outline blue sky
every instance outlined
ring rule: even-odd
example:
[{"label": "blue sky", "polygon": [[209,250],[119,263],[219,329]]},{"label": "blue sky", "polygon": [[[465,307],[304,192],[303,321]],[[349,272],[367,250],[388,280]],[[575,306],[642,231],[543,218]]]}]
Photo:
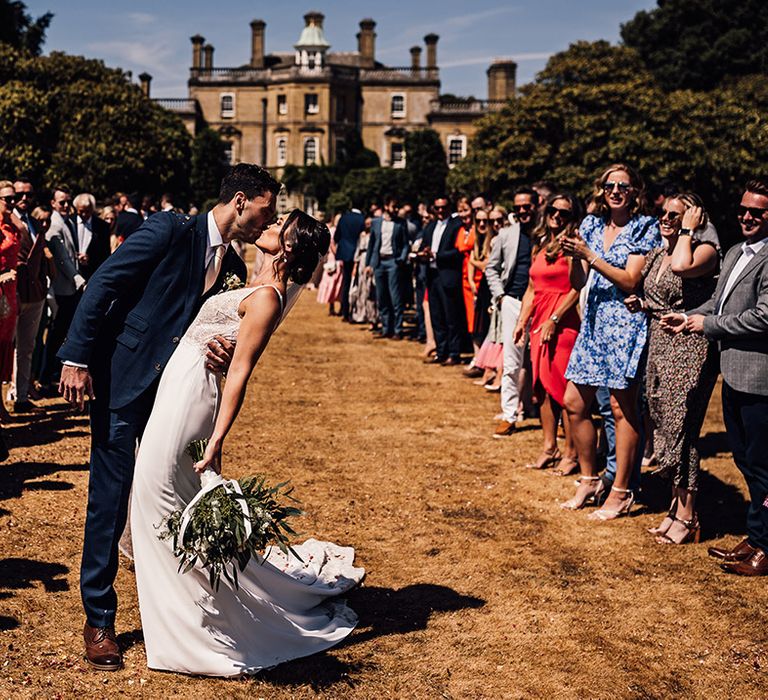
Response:
[{"label": "blue sky", "polygon": [[377,21],[376,58],[387,65],[404,66],[410,63],[409,47],[423,44],[423,36],[431,31],[439,35],[438,58],[443,92],[486,98],[487,94],[485,69],[494,58],[513,58],[518,64],[518,84],[530,82],[545,65],[547,57],[579,39],[618,41],[620,24],[633,17],[638,10],[655,7],[655,0],[550,0],[524,1],[475,0],[471,3],[457,0],[427,0],[420,2],[353,0],[269,3],[241,0],[191,0],[184,2],[134,0],[129,6],[97,0],[25,0],[29,12],[36,16],[50,10],[55,15],[43,50],[59,50],[104,60],[107,65],[133,71],[135,77],[144,70],[153,75],[152,93],[154,97],[184,97],[191,58],[190,36],[200,33],[215,47],[214,62],[215,66],[235,66],[247,63],[250,57],[250,21],[258,17],[266,22],[266,52],[291,50],[303,27],[303,14],[311,9],[325,13],[325,32],[332,50],[355,51],[358,22],[368,16]]}]

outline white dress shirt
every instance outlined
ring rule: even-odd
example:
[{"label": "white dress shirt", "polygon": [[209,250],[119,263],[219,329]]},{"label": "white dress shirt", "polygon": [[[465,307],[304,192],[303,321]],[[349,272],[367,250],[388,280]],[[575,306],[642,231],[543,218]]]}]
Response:
[{"label": "white dress shirt", "polygon": [[741,274],[755,255],[761,250],[768,240],[764,238],[756,242],[752,243],[743,242],[742,247],[742,253],[733,268],[725,284],[717,313],[718,315],[722,313],[722,309],[732,288]]},{"label": "white dress shirt", "polygon": [[85,253],[92,240],[92,217],[84,221],[78,214],[77,219],[77,223],[78,249],[80,253]]},{"label": "white dress shirt", "polygon": [[436,255],[438,250],[449,219],[447,218],[437,222],[433,233],[431,249],[434,256],[430,263],[430,267],[435,269],[437,268]]},{"label": "white dress shirt", "polygon": [[225,245],[224,252],[230,247],[230,243],[224,244],[223,238],[217,225],[212,210],[207,213],[208,235],[208,246],[205,258],[205,268],[207,269],[208,266],[215,253],[218,246]]},{"label": "white dress shirt", "polygon": [[393,254],[393,240],[394,222],[390,220],[382,220],[381,231],[381,239],[380,254],[392,256]]}]

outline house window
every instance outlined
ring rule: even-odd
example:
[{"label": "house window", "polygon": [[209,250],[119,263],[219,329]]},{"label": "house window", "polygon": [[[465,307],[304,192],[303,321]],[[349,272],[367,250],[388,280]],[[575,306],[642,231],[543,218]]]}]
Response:
[{"label": "house window", "polygon": [[277,210],[279,213],[283,213],[287,211],[289,206],[289,202],[287,190],[283,186],[278,194],[277,201]]},{"label": "house window", "polygon": [[404,144],[395,142],[391,144],[391,167],[396,168],[401,168],[405,167],[405,151]]},{"label": "house window", "polygon": [[463,159],[466,155],[466,136],[453,136],[448,138],[448,162],[449,166],[453,166]]},{"label": "house window", "polygon": [[284,166],[287,162],[287,139],[283,137],[278,138],[276,143],[277,159],[277,166]]},{"label": "house window", "polygon": [[391,118],[402,118],[406,116],[405,97],[404,93],[397,93],[392,95],[391,102]]},{"label": "house window", "polygon": [[319,108],[318,95],[314,93],[306,93],[305,96],[305,114],[319,114]]},{"label": "house window", "polygon": [[232,142],[224,142],[224,159],[226,163],[230,164],[234,164],[234,147]]},{"label": "house window", "polygon": [[220,99],[220,116],[223,118],[233,118],[235,115],[235,98],[233,93],[222,93]]},{"label": "house window", "polygon": [[288,113],[287,102],[287,95],[277,95],[277,111],[278,115],[285,115]]},{"label": "house window", "polygon": [[307,137],[304,142],[304,165],[311,165],[316,163],[318,158],[318,141],[316,137]]}]

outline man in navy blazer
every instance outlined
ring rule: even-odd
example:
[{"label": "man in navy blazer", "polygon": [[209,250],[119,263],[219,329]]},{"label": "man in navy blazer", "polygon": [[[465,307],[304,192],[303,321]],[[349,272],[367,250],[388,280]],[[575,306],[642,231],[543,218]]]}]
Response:
[{"label": "man in navy blazer", "polygon": [[[91,451],[89,490],[80,584],[86,619],[84,634],[87,661],[99,670],[117,670],[123,663],[113,630],[118,600],[113,586],[118,564],[118,543],[126,521],[136,446],[148,419],[160,377],[170,357],[205,299],[224,289],[226,276],[233,272],[244,282],[248,279],[245,265],[230,244],[233,239],[252,244],[275,218],[275,200],[281,186],[261,167],[242,163],[233,167],[222,181],[218,204],[209,213],[191,217],[164,211],[147,219],[91,277],[58,356],[64,364],[59,390],[67,400],[83,409],[85,396],[91,396]],[[209,343],[209,368],[220,369],[227,365],[233,348],[222,339],[220,345]]]},{"label": "man in navy blazer", "polygon": [[334,234],[334,241],[336,245],[336,259],[343,262],[343,275],[341,305],[342,320],[350,322],[350,305],[349,298],[355,254],[357,249],[360,233],[364,230],[365,222],[364,216],[359,208],[353,207],[342,215],[337,224]]},{"label": "man in navy blazer", "polygon": [[461,341],[464,331],[464,306],[462,288],[462,274],[463,254],[455,248],[456,237],[462,221],[457,217],[452,218],[448,198],[440,195],[434,201],[433,209],[436,218],[425,227],[419,252],[419,259],[426,264],[430,314],[436,345],[436,352],[434,358],[426,359],[426,363],[438,363],[448,366],[460,364]]},{"label": "man in navy blazer", "polygon": [[397,217],[398,206],[395,198],[389,195],[385,199],[383,216],[373,219],[371,226],[371,235],[366,254],[366,267],[374,271],[377,305],[382,328],[378,337],[403,340],[403,315],[404,307],[402,295],[402,278],[410,250],[407,227],[404,221]]}]

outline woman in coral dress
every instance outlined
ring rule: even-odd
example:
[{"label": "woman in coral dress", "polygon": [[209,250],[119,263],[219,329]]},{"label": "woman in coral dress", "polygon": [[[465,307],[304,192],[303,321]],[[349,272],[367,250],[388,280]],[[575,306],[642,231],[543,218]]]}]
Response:
[{"label": "woman in coral dress", "polygon": [[[14,343],[16,324],[18,314],[16,284],[16,271],[19,249],[22,223],[13,213],[15,201],[14,187],[10,181],[1,181],[0,186],[0,382],[11,382],[14,360]],[[0,400],[0,420],[4,420],[8,417],[4,407]]]},{"label": "woman in coral dress", "polygon": [[474,293],[468,276],[469,260],[475,246],[475,228],[473,222],[473,213],[467,198],[461,197],[457,205],[457,212],[462,221],[462,226],[456,235],[455,248],[463,254],[462,271],[462,279],[463,293],[467,330],[470,334],[473,330],[474,318]]},{"label": "woman in coral dress", "polygon": [[[524,342],[525,330],[530,321],[530,349],[534,390],[539,402],[544,443],[541,454],[535,463],[529,466],[541,469],[559,463],[560,474],[572,472],[578,466],[567,415],[561,410],[567,381],[564,375],[579,331],[580,322],[577,310],[578,292],[572,289],[570,281],[570,260],[563,255],[560,244],[562,236],[576,230],[580,221],[580,204],[572,195],[558,194],[551,197],[547,204],[542,222],[534,233],[535,241],[530,272],[530,279],[515,332],[516,342]],[[566,438],[565,453],[561,456],[557,443],[557,425],[562,414]]]}]

